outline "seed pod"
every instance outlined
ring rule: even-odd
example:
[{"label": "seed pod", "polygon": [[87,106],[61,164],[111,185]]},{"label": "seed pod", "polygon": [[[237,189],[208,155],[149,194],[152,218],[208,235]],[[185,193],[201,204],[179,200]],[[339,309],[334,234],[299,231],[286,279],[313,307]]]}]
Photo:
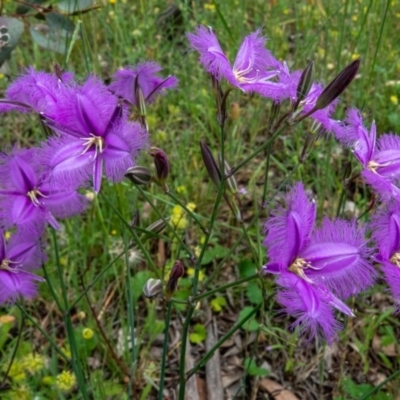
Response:
[{"label": "seed pod", "polygon": [[164,219],[161,219],[157,220],[145,229],[147,232],[146,236],[142,239],[144,240],[149,238],[153,236],[152,233],[157,234],[161,233],[166,227],[170,219],[169,217]]},{"label": "seed pod", "polygon": [[[238,192],[238,186],[235,178],[233,174],[226,179],[226,188],[230,193],[234,195]],[[225,176],[231,171],[231,167],[230,166],[227,162],[228,161],[224,160],[224,170]],[[219,168],[221,172],[222,170],[222,157],[220,153],[219,152],[218,156]]]},{"label": "seed pod", "polygon": [[151,171],[148,168],[140,166],[135,166],[130,168],[126,171],[125,176],[126,177],[131,180],[134,184],[139,185],[143,185],[147,184],[151,181],[152,177]]},{"label": "seed pod", "polygon": [[183,276],[185,272],[185,268],[183,263],[179,260],[176,260],[171,270],[169,275],[169,279],[166,285],[166,295],[168,299],[176,292],[178,284],[179,279]]},{"label": "seed pod", "polygon": [[152,278],[148,280],[143,288],[143,293],[145,297],[152,298],[156,297],[157,295],[161,293],[163,286],[162,281],[159,279],[154,279]]},{"label": "seed pod", "polygon": [[221,182],[221,174],[216,162],[210,149],[203,141],[200,141],[201,152],[204,164],[205,164],[206,168],[211,179],[218,188]]},{"label": "seed pod", "polygon": [[151,147],[149,152],[147,153],[152,156],[154,160],[154,164],[156,169],[156,175],[158,180],[161,184],[165,183],[168,177],[170,168],[168,159],[166,153],[162,150],[156,147]]}]

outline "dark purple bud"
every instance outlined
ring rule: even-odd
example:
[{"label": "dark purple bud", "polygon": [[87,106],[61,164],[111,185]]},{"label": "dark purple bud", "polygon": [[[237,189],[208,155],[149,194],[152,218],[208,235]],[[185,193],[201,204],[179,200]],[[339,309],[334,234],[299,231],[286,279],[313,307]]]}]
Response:
[{"label": "dark purple bud", "polygon": [[317,99],[314,111],[318,110],[323,109],[333,102],[347,87],[352,81],[355,77],[358,71],[360,64],[360,58],[351,63],[340,72],[328,85],[323,91]]},{"label": "dark purple bud", "polygon": [[151,171],[148,168],[140,166],[135,166],[130,168],[126,171],[125,176],[126,177],[131,180],[134,184],[139,185],[143,185],[147,184],[151,181],[152,177]]},{"label": "dark purple bud", "polygon": [[143,288],[143,292],[144,296],[149,298],[153,298],[160,294],[162,290],[163,285],[161,280],[159,279],[154,279],[152,278],[148,280]]},{"label": "dark purple bud", "polygon": [[185,268],[183,263],[179,260],[177,260],[174,264],[171,270],[169,275],[169,279],[166,285],[166,294],[167,298],[169,298],[176,292],[178,284],[179,279],[183,276],[185,272]]},{"label": "dark purple bud", "polygon": [[162,184],[164,184],[168,177],[170,168],[169,169],[169,164],[167,156],[165,152],[160,149],[156,147],[151,147],[149,152],[147,153],[150,155],[154,158],[154,163],[156,170],[156,174],[158,181]]},{"label": "dark purple bud", "polygon": [[297,97],[296,102],[293,109],[296,110],[300,102],[305,99],[309,92],[314,81],[314,63],[312,60],[306,67],[302,73],[296,90]]},{"label": "dark purple bud", "polygon": [[201,152],[203,160],[209,175],[216,186],[219,187],[221,180],[221,174],[216,162],[210,149],[203,141],[200,141]]}]

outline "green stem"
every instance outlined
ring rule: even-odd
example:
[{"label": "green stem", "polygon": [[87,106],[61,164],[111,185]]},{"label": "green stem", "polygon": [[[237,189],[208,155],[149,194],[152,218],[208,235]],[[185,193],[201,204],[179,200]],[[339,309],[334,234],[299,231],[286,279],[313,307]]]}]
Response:
[{"label": "green stem", "polygon": [[395,378],[399,375],[400,375],[400,370],[398,370],[391,375],[381,383],[364,396],[358,400],[365,400],[369,398],[378,391],[379,391],[379,389],[386,385],[386,384]]},{"label": "green stem", "polygon": [[275,139],[279,136],[286,127],[286,125],[284,125],[273,134],[270,139],[267,140],[267,141],[251,154],[247,157],[229,172],[229,176],[231,176],[236,173],[239,169],[245,165],[255,157],[261,152],[266,149],[269,145],[273,143]]},{"label": "green stem", "polygon": [[83,370],[76,341],[73,327],[70,312],[65,312],[65,310],[69,310],[67,289],[65,283],[59,255],[58,244],[55,230],[53,229],[51,230],[52,236],[53,246],[55,254],[57,272],[62,292],[62,296],[64,304],[62,309],[59,310],[63,312],[64,322],[66,327],[66,331],[71,351],[72,358],[71,356],[72,367],[77,378],[78,384],[82,395],[85,400],[89,400],[87,389],[86,381]]},{"label": "green stem", "polygon": [[271,148],[273,147],[270,145],[268,145],[266,151],[265,169],[264,178],[263,192],[262,201],[262,205],[266,204],[265,203],[267,190],[268,184],[268,174],[270,162]]},{"label": "green stem", "polygon": [[205,365],[209,359],[211,359],[217,349],[228,339],[239,329],[251,318],[257,313],[261,306],[260,304],[251,311],[251,312],[229,330],[210,350],[204,355],[193,369],[188,372],[187,380],[197,372],[197,371]]},{"label": "green stem", "polygon": [[178,241],[188,254],[191,259],[195,258],[194,257],[191,251],[186,245],[181,238],[176,232],[176,231],[170,223],[168,223],[156,206],[153,203],[150,198],[146,193],[139,185],[135,185],[135,186],[139,191],[155,212],[160,219],[162,220],[168,229]]},{"label": "green stem", "polygon": [[207,235],[208,233],[208,229],[203,226],[203,225],[195,214],[182,202],[181,202],[179,198],[175,196],[172,192],[169,191],[165,193],[179,205],[184,209],[186,213],[190,215],[193,219],[199,226],[203,233]]},{"label": "green stem", "polygon": [[163,400],[163,393],[165,377],[166,367],[166,361],[168,350],[168,335],[170,323],[171,315],[172,303],[173,302],[169,301],[167,307],[167,311],[165,321],[165,330],[164,337],[163,350],[161,364],[161,370],[159,388],[158,396],[158,400]]},{"label": "green stem", "polygon": [[40,326],[18,302],[17,301],[16,305],[18,308],[24,315],[40,332],[47,340],[53,347],[56,352],[69,364],[71,361],[60,349],[58,345],[55,342]]},{"label": "green stem", "polygon": [[211,290],[196,296],[190,298],[190,302],[192,303],[196,303],[202,299],[206,298],[218,292],[220,292],[224,291],[229,288],[241,285],[241,284],[252,280],[260,277],[259,273],[257,271],[257,273],[226,284],[220,286]]}]

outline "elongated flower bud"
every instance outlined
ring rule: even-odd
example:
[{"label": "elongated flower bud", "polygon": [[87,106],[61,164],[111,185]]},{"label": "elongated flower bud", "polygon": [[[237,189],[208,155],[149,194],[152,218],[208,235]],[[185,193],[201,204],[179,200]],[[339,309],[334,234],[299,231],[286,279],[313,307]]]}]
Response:
[{"label": "elongated flower bud", "polygon": [[296,110],[300,102],[305,99],[309,92],[311,88],[312,84],[314,80],[314,63],[312,60],[306,67],[302,73],[296,90],[297,98],[296,102],[293,109]]},{"label": "elongated flower bud", "polygon": [[216,162],[210,149],[203,141],[200,141],[201,152],[203,160],[209,175],[216,186],[219,187],[221,180],[221,174]]},{"label": "elongated flower bud", "polygon": [[148,154],[152,156],[154,160],[154,164],[156,169],[156,175],[158,180],[161,184],[165,183],[168,177],[170,168],[168,159],[166,153],[162,150],[156,147],[152,147],[148,153]]},{"label": "elongated flower bud", "polygon": [[151,171],[148,168],[140,166],[135,166],[130,168],[126,171],[125,176],[126,177],[131,180],[134,184],[139,185],[143,185],[147,184],[151,181],[152,177]]},{"label": "elongated flower bud", "polygon": [[183,276],[185,272],[185,268],[183,263],[179,260],[177,260],[174,264],[171,270],[169,275],[169,279],[166,285],[166,295],[168,299],[176,292],[178,284],[179,279]]},{"label": "elongated flower bud", "polygon": [[152,278],[148,280],[143,288],[143,293],[145,297],[152,298],[156,297],[157,295],[161,293],[163,285],[161,280],[159,279],[154,279]]},{"label": "elongated flower bud", "polygon": [[314,111],[325,108],[337,98],[347,87],[352,81],[355,77],[358,71],[360,64],[360,58],[351,63],[340,72],[328,85],[323,91],[317,99]]},{"label": "elongated flower bud", "polygon": [[147,239],[153,236],[151,233],[155,234],[159,234],[160,233],[165,229],[170,219],[169,216],[168,218],[160,219],[156,221],[147,227],[145,230],[148,232],[144,239]]},{"label": "elongated flower bud", "polygon": [[[226,187],[228,191],[232,194],[236,194],[238,191],[238,186],[235,178],[233,174],[226,179]],[[230,172],[231,168],[229,164],[228,164],[226,160],[224,160],[224,169],[225,177]],[[221,172],[222,170],[222,158],[220,153],[219,152],[218,156],[219,168]]]}]

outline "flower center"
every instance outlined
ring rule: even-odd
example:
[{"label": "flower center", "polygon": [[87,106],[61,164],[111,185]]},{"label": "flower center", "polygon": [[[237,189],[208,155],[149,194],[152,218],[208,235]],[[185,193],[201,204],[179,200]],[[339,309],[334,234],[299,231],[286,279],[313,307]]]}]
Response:
[{"label": "flower center", "polygon": [[85,154],[92,146],[95,146],[95,159],[97,156],[99,152],[101,154],[104,150],[104,139],[100,136],[95,136],[94,134],[90,134],[90,137],[80,139],[83,141],[83,146],[86,146],[81,154]]},{"label": "flower center", "polygon": [[43,197],[47,197],[37,189],[35,188],[30,191],[27,192],[27,195],[35,206],[39,206],[40,204],[39,196]]},{"label": "flower center", "polygon": [[311,267],[311,264],[305,260],[301,258],[297,258],[289,267],[288,270],[306,281],[310,283],[314,283],[311,279],[306,276],[304,270]]},{"label": "flower center", "polygon": [[256,77],[250,78],[244,76],[249,73],[254,69],[249,65],[246,69],[242,70],[233,70],[233,73],[237,81],[241,83],[252,83],[257,82],[258,70]]},{"label": "flower center", "polygon": [[390,257],[390,262],[398,267],[400,267],[400,253],[396,252],[396,254],[395,252],[391,258]]},{"label": "flower center", "polygon": [[0,264],[0,270],[2,270],[10,272],[18,272],[18,270],[13,269],[10,264],[16,263],[9,260],[7,259],[3,259]]}]

